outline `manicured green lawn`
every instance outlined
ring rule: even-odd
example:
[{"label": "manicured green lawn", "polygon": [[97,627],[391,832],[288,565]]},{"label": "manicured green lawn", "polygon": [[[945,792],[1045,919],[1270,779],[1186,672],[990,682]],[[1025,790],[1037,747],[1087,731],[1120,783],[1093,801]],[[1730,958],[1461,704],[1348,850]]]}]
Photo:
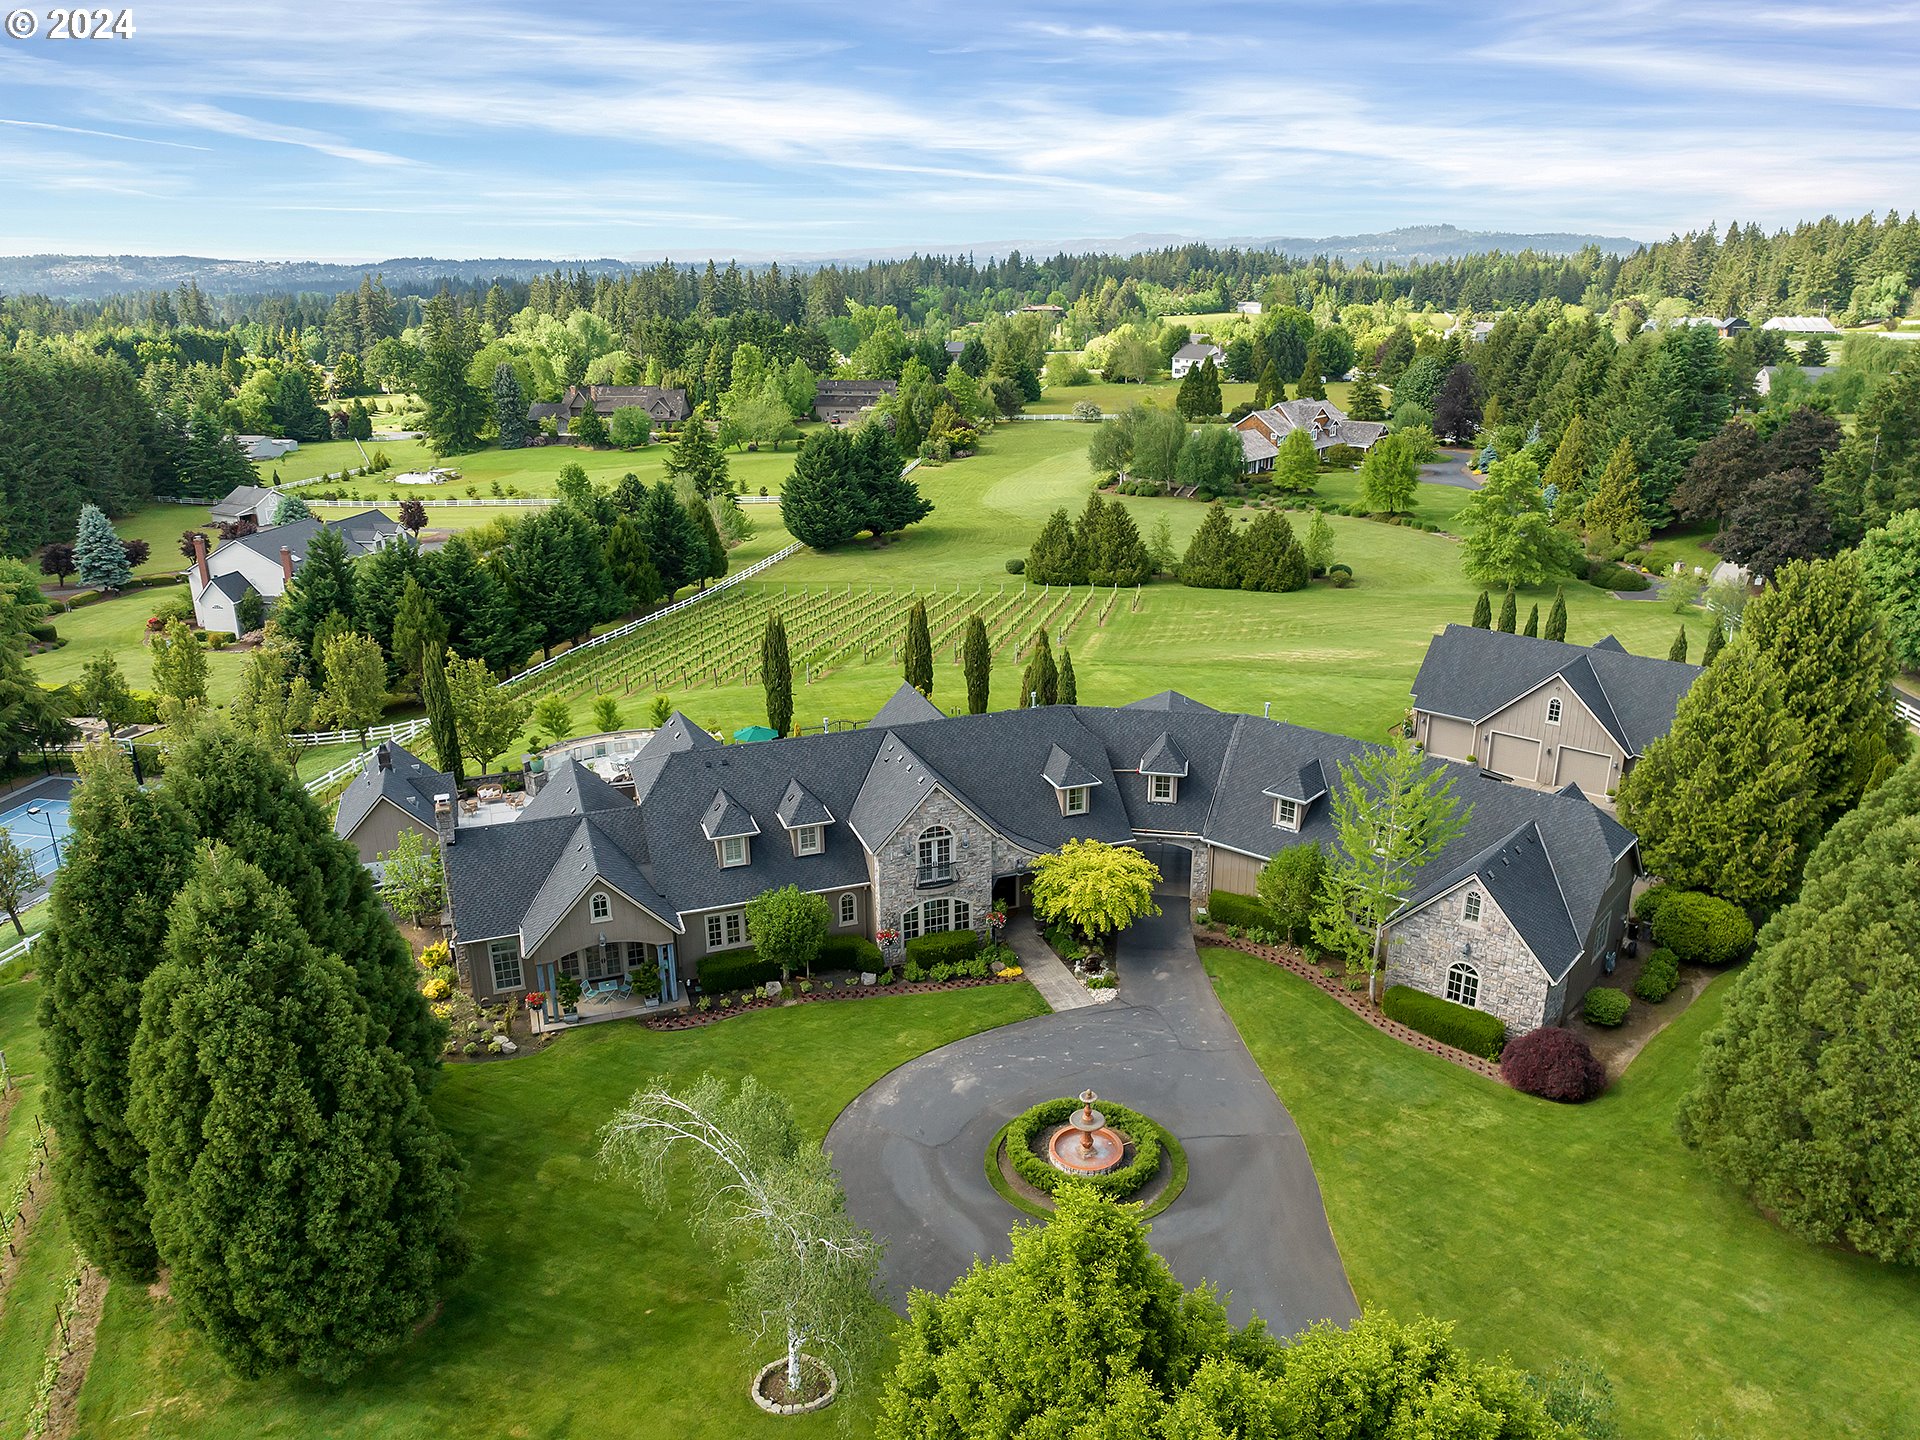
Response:
[{"label": "manicured green lawn", "polygon": [[[727,1329],[724,1271],[689,1234],[684,1212],[655,1216],[632,1188],[598,1170],[595,1133],[649,1075],[683,1082],[708,1069],[733,1078],[752,1072],[788,1099],[808,1133],[821,1136],[840,1109],[886,1071],[940,1044],[1042,1011],[1033,989],[1023,984],[761,1012],[690,1032],[663,1035],[620,1023],[584,1029],[541,1055],[448,1071],[433,1106],[471,1163],[465,1221],[476,1251],[473,1266],[448,1294],[441,1316],[407,1350],[339,1389],[281,1379],[249,1385],[232,1381],[168,1306],[131,1287],[114,1287],[81,1403],[81,1432],[119,1437],[401,1437],[480,1436],[733,1437],[746,1433],[810,1436],[836,1433],[834,1413],[783,1422],[761,1416],[746,1396],[746,1381],[779,1347],[746,1343]],[[862,1405],[849,1433],[867,1434]]]},{"label": "manicured green lawn", "polygon": [[1696,567],[1709,575],[1722,557],[1707,548],[1705,542],[1713,538],[1716,527],[1710,522],[1688,526],[1675,525],[1654,536],[1643,560],[1647,568],[1662,574],[1677,560],[1689,571]]},{"label": "manicured green lawn", "polygon": [[1333,1229],[1360,1301],[1406,1316],[1421,1311],[1453,1320],[1465,1345],[1541,1371],[1568,1354],[1599,1360],[1613,1378],[1624,1440],[1802,1440],[1806,1437],[1887,1437],[1920,1434],[1920,1381],[1902,1357],[1920,1354],[1920,1274],[1796,1241],[1709,1174],[1673,1135],[1673,1111],[1692,1078],[1702,1038],[1721,1011],[1729,982],[1722,980],[1650,1045],[1608,1095],[1586,1107],[1563,1107],[1526,1097],[1386,1039],[1299,978],[1238,952],[1210,948],[1201,953],[1227,1010],[1305,1137]]},{"label": "manicured green lawn", "polygon": [[[87,661],[97,654],[110,651],[116,658],[131,688],[152,689],[151,652],[145,643],[146,622],[158,602],[185,594],[181,586],[135,592],[48,617],[67,644],[58,649],[29,657],[29,668],[38,680],[53,684],[77,681]],[[207,651],[209,699],[215,703],[225,703],[236,694],[246,658],[241,652]]]},{"label": "manicured green lawn", "polygon": [[[1135,403],[1149,403],[1171,408],[1181,383],[1168,377],[1142,384],[1097,382],[1089,385],[1061,387],[1046,390],[1041,401],[1029,404],[1024,408],[1030,414],[1067,414],[1079,401],[1087,400],[1099,405],[1105,413],[1116,413]],[[1253,399],[1256,387],[1252,382],[1221,381],[1223,409],[1230,410]],[[1331,382],[1327,384],[1328,397],[1334,404],[1345,407],[1350,389],[1349,382]]]},{"label": "manicured green lawn", "polygon": [[424,442],[415,440],[354,442],[349,440],[302,443],[299,448],[277,459],[253,462],[261,484],[271,483],[276,475],[281,482],[290,482],[361,467],[378,451],[385,453],[398,471],[424,469],[437,462]]}]

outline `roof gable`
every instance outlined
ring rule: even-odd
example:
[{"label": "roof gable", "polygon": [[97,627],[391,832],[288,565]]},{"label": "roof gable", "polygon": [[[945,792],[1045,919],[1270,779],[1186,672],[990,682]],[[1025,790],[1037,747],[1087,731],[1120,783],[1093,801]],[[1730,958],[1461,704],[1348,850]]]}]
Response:
[{"label": "roof gable", "polygon": [[542,819],[563,816],[579,816],[589,812],[627,806],[632,803],[618,790],[583,763],[571,757],[564,757],[556,763],[545,782],[523,810],[520,819]]},{"label": "roof gable", "polygon": [[945,718],[942,712],[913,685],[902,683],[869,723],[869,728],[883,728]]},{"label": "roof gable", "polygon": [[775,813],[785,829],[792,829],[833,823],[835,817],[825,805],[795,779],[790,781]]},{"label": "roof gable", "polygon": [[1190,766],[1185,754],[1174,741],[1169,733],[1163,730],[1157,736],[1137,766],[1141,774],[1184,777],[1188,774]]},{"label": "roof gable", "polygon": [[716,791],[701,821],[702,830],[710,840],[746,837],[760,834],[759,826],[749,811],[731,796],[724,787]]}]

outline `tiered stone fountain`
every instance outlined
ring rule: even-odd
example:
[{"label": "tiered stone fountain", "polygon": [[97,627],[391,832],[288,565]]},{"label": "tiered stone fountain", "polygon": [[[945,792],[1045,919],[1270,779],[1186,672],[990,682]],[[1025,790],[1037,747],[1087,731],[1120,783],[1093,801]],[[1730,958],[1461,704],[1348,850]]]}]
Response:
[{"label": "tiered stone fountain", "polygon": [[1090,1088],[1078,1097],[1082,1104],[1054,1133],[1048,1141],[1048,1157],[1054,1168],[1069,1174],[1086,1176],[1103,1174],[1119,1165],[1125,1156],[1125,1142],[1119,1133],[1108,1126],[1103,1115],[1092,1107],[1097,1097]]}]

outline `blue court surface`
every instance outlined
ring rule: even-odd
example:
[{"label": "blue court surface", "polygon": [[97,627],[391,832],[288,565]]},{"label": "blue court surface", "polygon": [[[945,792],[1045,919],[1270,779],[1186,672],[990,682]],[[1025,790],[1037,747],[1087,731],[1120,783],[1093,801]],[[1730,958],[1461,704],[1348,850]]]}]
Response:
[{"label": "blue court surface", "polygon": [[64,855],[69,832],[69,801],[49,798],[22,802],[0,813],[0,830],[32,856],[37,874],[48,879],[56,872]]}]

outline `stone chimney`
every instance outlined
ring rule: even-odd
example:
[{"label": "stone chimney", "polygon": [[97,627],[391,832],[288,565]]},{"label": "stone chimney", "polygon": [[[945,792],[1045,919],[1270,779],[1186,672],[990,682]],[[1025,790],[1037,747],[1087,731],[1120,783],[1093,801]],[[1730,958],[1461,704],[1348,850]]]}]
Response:
[{"label": "stone chimney", "polygon": [[210,583],[207,542],[204,532],[196,530],[193,534],[194,563],[198,578],[198,588],[205,589]]},{"label": "stone chimney", "polygon": [[455,842],[457,819],[453,798],[450,794],[442,793],[435,796],[434,803],[435,827],[442,846],[452,846]]},{"label": "stone chimney", "polygon": [[294,563],[292,553],[288,546],[282,545],[280,549],[280,559],[284,583],[290,585],[294,576]]}]

